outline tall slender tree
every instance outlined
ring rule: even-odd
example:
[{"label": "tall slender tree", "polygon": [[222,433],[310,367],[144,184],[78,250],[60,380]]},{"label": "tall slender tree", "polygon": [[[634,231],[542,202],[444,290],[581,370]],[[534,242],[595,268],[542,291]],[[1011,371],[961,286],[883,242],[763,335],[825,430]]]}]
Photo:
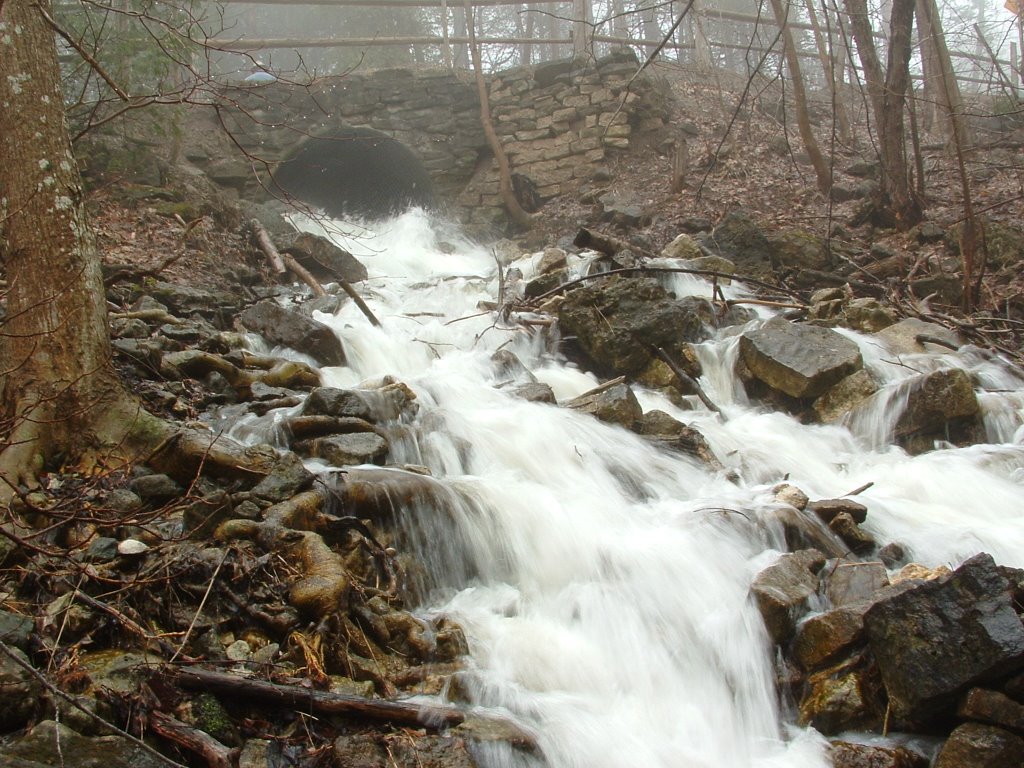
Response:
[{"label": "tall slender tree", "polygon": [[889,12],[890,21],[887,64],[884,73],[875,45],[866,0],[845,0],[851,29],[864,72],[878,140],[881,187],[877,208],[883,222],[904,230],[920,222],[923,216],[921,205],[912,188],[906,154],[904,116],[906,94],[910,80],[909,68],[915,0],[892,0]]}]

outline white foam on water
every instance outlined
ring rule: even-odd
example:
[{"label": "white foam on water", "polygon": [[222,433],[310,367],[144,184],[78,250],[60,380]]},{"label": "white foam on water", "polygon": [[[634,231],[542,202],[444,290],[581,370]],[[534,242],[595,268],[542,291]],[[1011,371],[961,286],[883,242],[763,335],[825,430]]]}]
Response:
[{"label": "white foam on water", "polygon": [[[836,497],[871,483],[857,498],[870,508],[866,527],[882,542],[899,541],[925,565],[953,564],[984,550],[1006,565],[1024,566],[1024,383],[1014,370],[984,354],[926,356],[892,362],[873,340],[853,334],[884,389],[858,426],[808,426],[787,415],[751,406],[733,371],[737,347],[735,334],[698,346],[704,389],[725,411],[724,421],[694,402],[686,412],[654,392],[637,391],[645,410],[660,408],[701,430],[736,482],[689,457],[663,451],[634,434],[564,408],[518,400],[498,379],[490,356],[499,349],[511,351],[563,401],[596,386],[597,379],[574,368],[546,345],[542,333],[496,319],[490,308],[499,291],[493,254],[450,231],[442,236],[424,213],[413,211],[380,227],[371,238],[335,238],[365,262],[371,277],[358,288],[383,326],[375,329],[350,301],[335,316],[319,315],[344,341],[349,364],[323,371],[324,384],[343,387],[390,374],[413,387],[421,407],[409,441],[393,446],[393,459],[427,465],[452,494],[437,516],[418,553],[436,575],[424,611],[450,613],[468,632],[476,702],[511,714],[536,732],[548,764],[556,768],[826,767],[823,737],[787,724],[774,691],[772,650],[748,590],[754,575],[777,555],[778,535],[768,524],[772,486],[786,477],[814,498]],[[992,444],[912,456],[887,444],[902,387],[921,372],[949,365],[963,367],[992,392],[981,394]],[[673,277],[672,288],[710,297],[710,284],[692,277]],[[497,749],[491,764],[514,764],[525,759]],[[526,277],[537,267],[536,255],[518,265]]]}]

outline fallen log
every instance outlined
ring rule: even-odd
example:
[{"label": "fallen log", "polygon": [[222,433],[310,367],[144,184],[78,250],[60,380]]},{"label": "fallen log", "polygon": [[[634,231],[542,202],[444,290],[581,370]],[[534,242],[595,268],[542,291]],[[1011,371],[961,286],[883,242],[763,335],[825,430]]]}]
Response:
[{"label": "fallen log", "polygon": [[288,685],[241,677],[237,675],[196,668],[170,670],[166,673],[170,682],[182,688],[205,691],[213,694],[251,700],[321,715],[325,714],[342,715],[387,722],[414,727],[439,730],[462,723],[466,717],[464,711],[448,706],[377,699],[310,689],[299,685]]}]

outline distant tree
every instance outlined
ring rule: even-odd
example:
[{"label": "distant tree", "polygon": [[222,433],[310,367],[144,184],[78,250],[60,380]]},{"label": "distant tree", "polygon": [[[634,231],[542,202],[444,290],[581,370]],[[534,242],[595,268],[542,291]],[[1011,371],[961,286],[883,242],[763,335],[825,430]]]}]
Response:
[{"label": "distant tree", "polygon": [[905,230],[920,222],[923,216],[921,204],[912,188],[906,155],[904,117],[905,101],[910,81],[909,64],[911,53],[915,0],[893,0],[886,9],[890,18],[887,65],[883,71],[874,41],[866,0],[845,0],[851,29],[864,73],[877,136],[880,171],[880,194],[875,207],[881,222]]}]

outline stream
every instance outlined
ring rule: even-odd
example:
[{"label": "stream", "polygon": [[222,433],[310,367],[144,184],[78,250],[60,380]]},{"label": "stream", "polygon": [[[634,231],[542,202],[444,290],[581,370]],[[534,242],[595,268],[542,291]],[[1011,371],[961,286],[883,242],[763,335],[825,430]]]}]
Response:
[{"label": "stream", "polygon": [[[334,316],[318,314],[343,340],[349,364],[322,370],[323,385],[350,388],[391,375],[415,390],[420,413],[391,438],[391,462],[426,466],[445,489],[444,502],[408,511],[427,572],[422,613],[452,615],[466,630],[471,656],[466,684],[474,704],[507,715],[535,734],[547,764],[555,768],[709,768],[829,765],[824,737],[797,725],[775,691],[773,649],[748,591],[753,577],[785,550],[781,530],[772,521],[773,487],[785,479],[815,499],[839,497],[871,483],[857,498],[870,509],[865,527],[881,543],[900,542],[916,563],[954,565],[983,550],[1003,564],[1024,567],[1024,377],[980,350],[896,359],[868,337],[843,330],[861,346],[866,365],[888,386],[850,427],[803,425],[790,416],[753,406],[732,372],[738,345],[737,329],[728,329],[696,350],[705,369],[700,384],[725,414],[724,421],[694,398],[685,411],[659,394],[633,387],[644,410],[659,409],[700,430],[734,479],[684,455],[665,452],[637,435],[565,408],[521,400],[510,393],[527,375],[499,374],[490,358],[498,349],[511,352],[563,402],[602,383],[559,357],[546,329],[503,322],[477,306],[499,296],[495,255],[416,210],[356,236],[346,227],[307,220],[300,227],[331,236],[367,265],[371,278],[357,287],[383,327],[373,328],[351,300]],[[964,367],[980,384],[989,443],[910,456],[889,442],[909,376],[944,366]],[[536,759],[495,745],[481,759],[490,767],[539,764]],[[675,294],[711,296],[709,283],[677,274],[664,281]],[[246,433],[266,439],[277,417],[273,412]],[[540,254],[514,263],[528,281]]]}]

